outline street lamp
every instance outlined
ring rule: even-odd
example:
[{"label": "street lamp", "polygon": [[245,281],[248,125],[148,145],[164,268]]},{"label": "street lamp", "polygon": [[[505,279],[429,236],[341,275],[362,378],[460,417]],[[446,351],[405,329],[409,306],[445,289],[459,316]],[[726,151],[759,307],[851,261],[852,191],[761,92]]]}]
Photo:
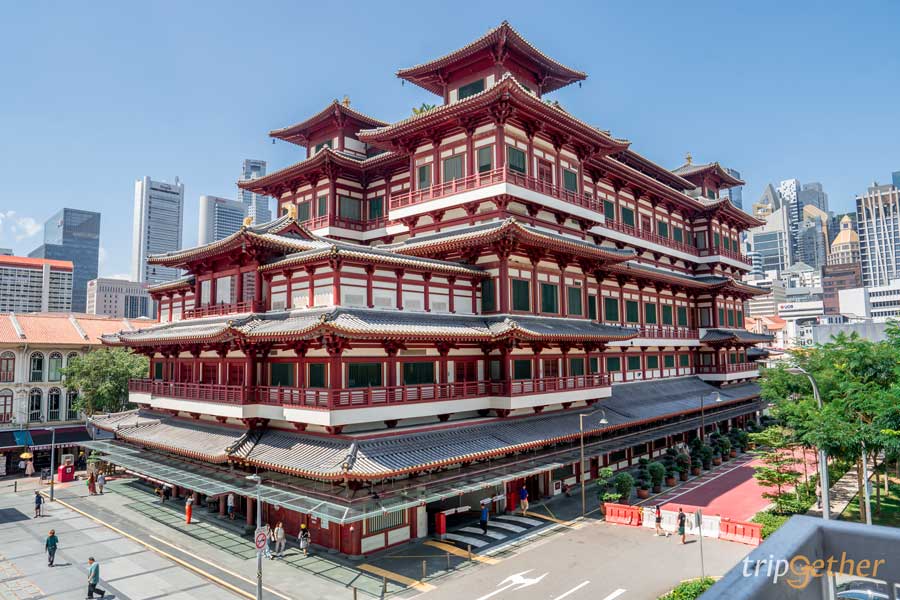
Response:
[{"label": "street lamp", "polygon": [[704,404],[706,397],[711,398],[713,402],[717,403],[721,401],[721,397],[718,391],[715,391],[709,394],[701,394],[700,399],[701,425],[701,441],[705,442],[706,437],[705,426],[705,421]]},{"label": "street lamp", "polygon": [[[583,518],[586,513],[586,496],[585,492],[586,488],[586,482],[584,470],[584,417],[591,416],[591,414],[580,413],[579,416],[580,438],[580,466],[581,490],[582,516]],[[602,416],[598,423],[600,425],[604,425],[608,424],[605,411],[601,409],[600,412]]]},{"label": "street lamp", "polygon": [[[262,529],[262,514],[260,496],[260,491],[261,479],[258,475],[255,474],[246,476],[246,479],[252,481],[256,484],[256,531],[254,535],[254,540],[259,531]],[[262,550],[257,549],[257,573],[256,600],[262,600],[263,594],[262,565]]]},{"label": "street lamp", "polygon": [[[822,492],[823,516],[823,520],[830,520],[830,514],[829,481],[827,467],[827,457],[823,449],[819,446],[818,453],[818,457],[820,472],[820,483]],[[788,373],[807,377],[811,384],[814,397],[817,403],[819,411],[823,411],[824,407],[815,379],[805,369],[798,367],[787,368]]]}]

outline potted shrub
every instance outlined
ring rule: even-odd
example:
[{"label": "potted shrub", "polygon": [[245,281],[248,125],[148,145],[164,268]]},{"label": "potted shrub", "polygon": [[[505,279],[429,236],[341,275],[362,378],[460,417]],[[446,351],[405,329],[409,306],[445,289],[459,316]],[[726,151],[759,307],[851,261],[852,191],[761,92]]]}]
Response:
[{"label": "potted shrub", "polygon": [[601,515],[605,515],[605,503],[610,502],[614,503],[619,501],[621,495],[612,489],[613,475],[613,469],[610,467],[604,467],[598,470],[598,475],[596,479],[597,491]]},{"label": "potted shrub", "polygon": [[662,483],[666,470],[664,465],[659,462],[653,462],[648,465],[648,471],[650,476],[650,480],[652,484],[652,489],[653,493],[660,493],[661,491]]},{"label": "potted shrub", "polygon": [[693,458],[691,465],[691,474],[694,476],[698,476],[701,474],[702,464],[701,460],[698,458]]},{"label": "potted shrub", "polygon": [[712,461],[714,456],[714,452],[713,448],[709,445],[703,444],[699,452],[699,456],[702,463],[703,468],[707,470],[711,469],[712,465]]},{"label": "potted shrub", "polygon": [[722,457],[716,450],[712,456],[712,466],[718,466],[722,464]]},{"label": "potted shrub", "polygon": [[630,497],[631,491],[634,486],[634,479],[628,472],[620,472],[613,478],[613,486],[620,502],[627,504]]},{"label": "potted shrub", "polygon": [[676,472],[673,466],[667,470],[665,481],[665,485],[669,487],[675,486],[677,481],[676,478]]},{"label": "potted shrub", "polygon": [[650,490],[649,483],[645,480],[639,480],[636,485],[637,495],[638,499],[644,499],[648,498],[650,494]]},{"label": "potted shrub", "polygon": [[638,459],[638,468],[642,470],[646,469],[650,462],[649,458],[645,457],[643,457]]},{"label": "potted shrub", "polygon": [[722,437],[718,439],[719,452],[723,460],[727,460],[730,458],[735,456],[735,454],[732,454],[732,446],[730,440],[726,437]]}]

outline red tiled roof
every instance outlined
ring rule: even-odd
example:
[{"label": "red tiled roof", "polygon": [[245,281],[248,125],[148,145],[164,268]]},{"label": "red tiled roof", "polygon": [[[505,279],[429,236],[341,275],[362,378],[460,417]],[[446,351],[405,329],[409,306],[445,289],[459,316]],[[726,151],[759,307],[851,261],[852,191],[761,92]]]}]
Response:
[{"label": "red tiled roof", "polygon": [[[127,320],[103,316],[63,313],[15,313],[0,315],[0,344],[19,343],[73,345],[100,345],[100,335],[116,333],[124,329],[134,329]],[[14,324],[13,318],[24,334],[24,338],[20,336]]]},{"label": "red tiled roof", "polygon": [[12,256],[0,256],[0,266],[40,268],[47,263],[52,268],[67,270],[71,271],[74,267],[72,262],[68,261],[28,257]]}]

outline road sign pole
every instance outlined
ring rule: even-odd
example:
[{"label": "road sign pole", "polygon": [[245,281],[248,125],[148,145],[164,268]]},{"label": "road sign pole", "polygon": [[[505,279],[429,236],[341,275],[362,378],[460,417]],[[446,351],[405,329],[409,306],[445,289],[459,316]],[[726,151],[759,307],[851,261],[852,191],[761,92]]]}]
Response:
[{"label": "road sign pole", "polygon": [[700,549],[701,569],[701,580],[705,579],[705,569],[703,549],[702,517],[702,513],[700,509],[697,509],[695,516],[695,522],[698,532],[698,540]]}]

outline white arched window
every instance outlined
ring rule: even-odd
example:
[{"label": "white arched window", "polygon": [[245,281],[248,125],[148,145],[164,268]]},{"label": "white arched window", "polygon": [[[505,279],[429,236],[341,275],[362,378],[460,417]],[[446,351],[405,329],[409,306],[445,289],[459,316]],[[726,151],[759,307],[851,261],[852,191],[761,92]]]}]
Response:
[{"label": "white arched window", "polygon": [[4,352],[0,353],[0,382],[13,382],[15,378],[15,354],[9,350]]},{"label": "white arched window", "polygon": [[48,392],[48,410],[47,412],[48,416],[47,421],[59,421],[61,417],[61,406],[62,394],[60,388],[51,388]]},{"label": "white arched window", "polygon": [[68,390],[66,396],[66,403],[67,407],[66,412],[66,420],[70,421],[78,419],[78,411],[76,407],[78,396],[77,390]]},{"label": "white arched window", "polygon": [[48,366],[48,381],[55,382],[61,381],[62,377],[63,357],[61,353],[57,352],[54,352],[49,355]]},{"label": "white arched window", "polygon": [[29,382],[39,382],[43,381],[44,363],[44,355],[39,352],[34,352],[30,358],[30,367]]},{"label": "white arched window", "polygon": [[42,392],[39,388],[34,388],[30,391],[29,398],[29,409],[28,416],[29,422],[38,422],[42,420]]},{"label": "white arched window", "polygon": [[11,389],[0,389],[0,424],[12,422],[13,416],[13,393]]}]

